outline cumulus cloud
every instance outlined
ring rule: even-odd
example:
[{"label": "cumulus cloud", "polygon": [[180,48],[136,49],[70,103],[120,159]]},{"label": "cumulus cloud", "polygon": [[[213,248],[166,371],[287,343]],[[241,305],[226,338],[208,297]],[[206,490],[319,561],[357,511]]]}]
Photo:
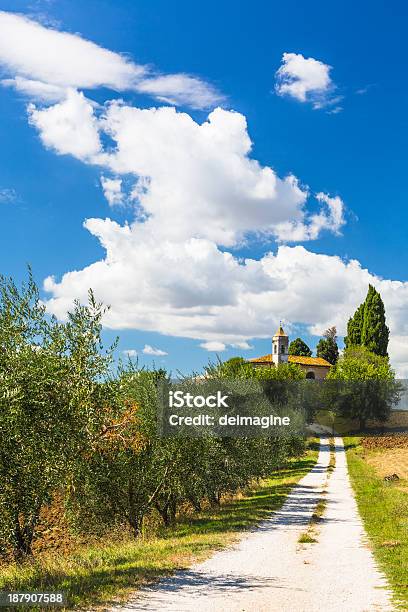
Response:
[{"label": "cumulus cloud", "polygon": [[145,235],[148,231],[172,240],[186,239],[192,236],[206,238],[227,246],[234,245],[249,233],[271,235],[283,240],[313,239],[324,229],[338,231],[342,221],[342,204],[340,198],[341,218],[334,216],[332,207],[319,196],[319,201],[322,205],[319,219],[309,218],[306,208],[308,192],[293,175],[280,178],[271,167],[262,165],[250,156],[252,145],[248,132],[245,118],[242,114],[217,108],[209,114],[208,119],[201,124],[194,121],[189,114],[177,112],[174,108],[140,109],[117,103],[111,103],[99,123],[117,145],[113,153],[103,153],[95,157],[95,163],[104,164],[116,174],[132,174],[144,180],[142,189],[138,194],[138,201],[149,218],[142,228]]},{"label": "cumulus cloud", "polygon": [[145,66],[138,64],[127,57],[104,48],[78,35],[60,31],[51,27],[47,27],[22,15],[0,11],[0,65],[10,78],[4,78],[1,84],[13,87],[33,100],[39,100],[43,102],[53,102],[64,98],[68,88],[83,89],[92,89],[106,87],[116,91],[130,90],[150,95],[173,104],[188,105],[194,108],[207,108],[219,103],[223,98],[212,85],[197,77],[185,74],[160,75]]},{"label": "cumulus cloud", "polygon": [[131,230],[109,222],[95,221],[87,224],[99,237],[107,252],[106,258],[81,270],[65,274],[60,282],[48,277],[44,288],[52,294],[48,304],[48,310],[63,318],[75,295],[86,301],[87,287],[93,287],[98,298],[112,305],[104,324],[112,328],[134,328],[201,340],[204,348],[218,346],[211,343],[236,346],[253,338],[270,338],[283,315],[288,321],[306,326],[311,334],[319,335],[329,326],[336,325],[341,336],[345,333],[347,320],[364,298],[369,282],[378,288],[384,300],[392,338],[390,354],[399,371],[408,370],[408,319],[405,314],[408,297],[408,283],[383,279],[365,270],[357,260],[344,261],[339,257],[313,253],[301,246],[282,246],[274,253],[269,253],[258,259],[241,260],[217,248],[212,242],[193,238],[189,243],[140,245],[133,241]]},{"label": "cumulus cloud", "polygon": [[[338,103],[340,101],[340,97],[332,95],[336,87],[331,79],[330,74],[332,67],[321,61],[311,58],[305,58],[302,54],[290,53],[284,53],[282,59],[282,63],[276,74],[276,80],[275,89],[278,94],[282,96],[287,95],[294,98],[300,102],[310,102],[315,109]],[[336,108],[340,111],[340,106]]]},{"label": "cumulus cloud", "polygon": [[82,93],[69,89],[66,100],[47,108],[39,109],[33,104],[29,104],[29,121],[38,131],[43,144],[49,148],[53,148],[58,154],[70,154],[82,160],[90,159],[101,150],[101,145],[98,128],[92,104]]},{"label": "cumulus cloud", "polygon": [[155,348],[150,345],[146,344],[145,345],[142,351],[145,354],[153,356],[164,356],[168,354],[168,353],[158,348]]},{"label": "cumulus cloud", "polygon": [[[310,215],[307,210],[308,190],[292,175],[280,178],[271,167],[263,166],[250,156],[252,145],[247,129],[246,120],[242,114],[217,108],[202,123],[198,123],[189,115],[168,107],[142,109],[112,101],[97,117],[93,104],[80,93],[70,90],[66,100],[44,109],[30,105],[30,121],[38,130],[43,143],[60,154],[69,153],[85,161],[105,167],[115,175],[114,179],[101,179],[108,202],[115,205],[121,201],[121,175],[134,175],[132,197],[147,220],[142,226],[134,226],[135,232],[173,240],[187,239],[192,236],[206,238],[227,246],[236,245],[249,234],[272,236],[281,241],[303,241],[315,239],[326,229],[337,234],[343,223],[343,203],[339,197],[331,198],[323,193],[315,196],[320,205],[320,213]],[[104,131],[115,144],[114,149],[102,151],[100,135]]]},{"label": "cumulus cloud", "polygon": [[118,178],[109,178],[101,175],[101,183],[104,194],[110,206],[119,205],[123,203],[122,180]]},{"label": "cumulus cloud", "polygon": [[221,352],[226,350],[226,346],[224,343],[216,341],[209,341],[200,344],[201,348],[202,348],[210,352]]}]

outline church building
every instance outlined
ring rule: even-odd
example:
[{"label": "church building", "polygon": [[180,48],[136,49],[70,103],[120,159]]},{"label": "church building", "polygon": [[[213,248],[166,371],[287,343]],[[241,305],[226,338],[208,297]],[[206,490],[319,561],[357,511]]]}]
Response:
[{"label": "church building", "polygon": [[306,378],[311,379],[321,380],[325,378],[330,370],[331,364],[323,358],[315,357],[296,356],[288,354],[289,344],[289,338],[280,325],[278,330],[272,340],[272,353],[256,358],[249,359],[249,362],[255,367],[274,367],[282,363],[293,363],[298,365],[306,374]]}]

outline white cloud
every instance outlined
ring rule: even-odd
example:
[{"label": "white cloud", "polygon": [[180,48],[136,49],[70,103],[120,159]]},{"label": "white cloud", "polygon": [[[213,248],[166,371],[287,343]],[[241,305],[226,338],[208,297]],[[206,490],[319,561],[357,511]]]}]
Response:
[{"label": "white cloud", "polygon": [[128,357],[133,358],[137,356],[138,354],[138,352],[134,349],[127,349],[122,351],[122,354],[126,355]]},{"label": "white cloud", "polygon": [[302,54],[290,53],[284,53],[282,59],[282,63],[276,74],[276,83],[275,88],[277,93],[282,96],[287,95],[292,97],[301,102],[311,102],[314,108],[320,108],[337,103],[342,98],[333,96],[335,86],[330,76],[331,66],[313,58],[305,58]]},{"label": "white cloud", "polygon": [[[218,108],[210,113],[207,120],[200,124],[185,113],[176,112],[174,108],[142,109],[114,103],[109,105],[99,124],[116,143],[115,152],[95,157],[94,163],[105,164],[117,175],[129,173],[147,179],[138,200],[149,218],[142,228],[145,235],[148,231],[158,236],[173,240],[186,239],[192,236],[207,238],[228,246],[236,244],[248,233],[271,235],[283,240],[292,240],[291,234],[302,235],[302,241],[318,236],[315,219],[309,219],[305,207],[309,192],[291,175],[281,179],[270,167],[262,166],[250,156],[252,144],[248,134],[245,117],[239,113]],[[338,230],[331,208],[321,200],[323,206],[318,222],[321,229]]]},{"label": "white cloud", "polygon": [[4,79],[0,81],[0,84],[7,87],[12,87],[32,100],[42,102],[53,103],[65,99],[67,95],[67,88],[47,83],[18,76],[14,78]]},{"label": "white cloud", "polygon": [[101,175],[101,183],[105,197],[111,207],[112,206],[119,205],[123,203],[122,180],[118,178],[109,178]]},{"label": "white cloud", "polygon": [[216,341],[210,341],[199,344],[201,345],[199,346],[210,352],[221,352],[225,350],[226,350],[226,346],[224,343]]},{"label": "white cloud", "polygon": [[97,154],[101,149],[98,128],[92,104],[83,94],[72,89],[68,91],[66,100],[47,108],[37,109],[33,103],[29,107],[29,122],[38,129],[42,141],[46,147],[53,148],[58,154],[70,154],[80,159],[85,160]]},{"label": "white cloud", "polygon": [[[225,246],[233,246],[250,234],[273,236],[283,241],[316,239],[325,229],[337,234],[343,222],[343,204],[340,198],[332,198],[322,193],[315,197],[321,205],[319,214],[308,214],[306,207],[309,193],[292,174],[281,179],[269,166],[264,167],[250,157],[252,144],[248,134],[245,117],[239,113],[218,108],[210,113],[207,120],[200,124],[194,121],[191,116],[169,107],[142,109],[115,102],[109,104],[98,118],[91,102],[79,93],[70,89],[67,100],[45,109],[30,108],[30,121],[39,131],[44,144],[60,153],[70,153],[83,160],[105,167],[115,175],[115,179],[103,179],[102,184],[108,201],[112,204],[121,202],[120,175],[135,176],[132,197],[137,200],[138,209],[147,219],[143,226],[134,223],[133,232],[155,235],[156,239],[179,240],[194,237],[207,238]],[[102,152],[100,137],[102,131],[106,132],[116,145],[112,151]]]},{"label": "white cloud", "polygon": [[113,52],[85,39],[78,35],[60,31],[51,27],[47,27],[22,15],[0,11],[0,63],[6,76],[12,77],[2,79],[1,84],[13,87],[33,100],[52,102],[64,98],[67,88],[84,89],[92,89],[106,87],[116,91],[130,90],[151,95],[163,101],[200,108],[213,107],[223,99],[214,87],[199,78],[184,74],[157,75],[152,69],[134,62],[123,55]]},{"label": "white cloud", "polygon": [[[246,347],[250,337],[267,335],[287,309],[279,304],[275,312],[270,305],[285,282],[281,275],[266,273],[270,258],[241,261],[218,245],[235,246],[248,236],[261,234],[282,239],[314,239],[326,228],[337,233],[343,222],[343,202],[318,192],[316,198],[322,207],[320,213],[308,214],[306,206],[310,193],[292,176],[282,179],[269,167],[263,167],[250,156],[251,145],[244,117],[238,113],[217,109],[200,125],[188,115],[167,107],[143,110],[115,103],[108,106],[104,115],[96,119],[91,103],[76,93],[73,100],[81,109],[80,117],[89,124],[83,133],[105,130],[116,145],[108,152],[97,152],[100,142],[88,138],[95,146],[82,146],[76,154],[88,162],[103,166],[113,172],[118,181],[122,175],[134,175],[133,197],[137,198],[138,209],[133,223],[122,226],[108,219],[88,219],[84,226],[99,239],[106,252],[106,258],[78,271],[68,272],[59,283],[49,277],[44,287],[52,294],[47,307],[62,318],[75,296],[85,300],[87,289],[93,287],[99,299],[112,306],[105,324],[115,328],[135,328]],[[74,138],[77,122],[69,134],[52,129],[56,121],[36,122],[44,142],[59,152],[66,152]],[[63,110],[70,116],[73,111],[63,102],[38,113],[40,118],[58,117]],[[119,193],[119,185],[105,182],[103,186],[110,189],[110,198]],[[142,223],[139,216],[140,207],[145,215]]]},{"label": "white cloud", "polygon": [[235,348],[243,350],[249,350],[255,348],[247,342],[245,341],[240,341],[242,342],[232,343],[230,347]]},{"label": "white cloud", "polygon": [[150,345],[146,344],[145,345],[142,351],[145,354],[153,356],[163,356],[168,355],[168,353],[158,348],[155,348]]},{"label": "white cloud", "polygon": [[225,99],[215,88],[200,79],[186,74],[172,74],[170,75],[158,76],[142,80],[137,86],[137,90],[142,93],[147,93],[155,96],[158,100],[169,103],[173,105],[186,105],[195,108],[208,108],[220,103]]},{"label": "white cloud", "polygon": [[0,11],[0,62],[10,73],[45,83],[63,87],[90,88],[105,86],[119,91],[130,88],[145,71],[142,66],[138,66],[124,57],[101,47],[76,35],[48,28],[21,15]]},{"label": "white cloud", "polygon": [[211,241],[192,239],[186,243],[139,243],[133,239],[131,230],[108,221],[95,220],[87,225],[100,239],[107,251],[106,258],[79,271],[66,273],[59,284],[49,277],[44,288],[52,294],[47,308],[62,318],[76,296],[85,301],[88,287],[93,287],[97,297],[112,306],[105,320],[105,325],[115,329],[132,328],[201,340],[207,349],[208,343],[234,344],[247,343],[252,338],[270,338],[281,318],[306,326],[312,334],[319,335],[329,326],[336,325],[341,336],[345,333],[347,320],[364,298],[369,282],[377,287],[383,297],[391,333],[390,356],[400,373],[404,367],[408,373],[408,319],[406,306],[408,299],[408,283],[382,279],[363,268],[357,260],[345,261],[338,257],[313,253],[303,247],[280,246],[276,253],[268,253],[259,260],[249,259],[242,261],[219,249]]},{"label": "white cloud", "polygon": [[308,223],[301,223],[294,221],[289,221],[279,224],[277,230],[277,235],[280,241],[305,241],[317,239],[322,232],[326,230],[338,235],[342,227],[345,223],[344,214],[344,204],[342,200],[339,196],[331,197],[321,192],[315,195],[315,199],[322,204],[320,211],[309,216]]}]

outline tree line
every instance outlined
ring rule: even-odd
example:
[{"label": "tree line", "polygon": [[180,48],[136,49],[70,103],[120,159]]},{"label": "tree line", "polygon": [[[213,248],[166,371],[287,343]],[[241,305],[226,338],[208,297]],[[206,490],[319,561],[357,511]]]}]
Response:
[{"label": "tree line", "polygon": [[[101,336],[104,308],[90,292],[88,305],[75,304],[64,323],[48,315],[40,299],[38,289],[31,275],[20,288],[10,279],[0,278],[0,556],[21,561],[31,556],[42,512],[58,494],[63,500],[63,509],[72,530],[101,535],[113,527],[139,537],[146,516],[155,512],[165,526],[173,523],[180,508],[186,506],[198,512],[204,503],[219,504],[223,494],[234,493],[255,479],[265,477],[277,466],[284,465],[288,458],[303,453],[304,442],[301,436],[238,439],[209,436],[201,438],[161,438],[156,430],[158,383],[168,376],[164,370],[143,370],[130,362],[113,366],[114,346],[104,347]],[[279,376],[300,374],[293,370],[279,372]]]}]

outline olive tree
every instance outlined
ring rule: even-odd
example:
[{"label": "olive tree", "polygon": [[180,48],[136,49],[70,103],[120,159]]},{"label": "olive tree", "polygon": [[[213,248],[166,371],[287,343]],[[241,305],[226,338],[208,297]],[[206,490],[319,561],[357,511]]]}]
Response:
[{"label": "olive tree", "polygon": [[12,551],[17,560],[31,554],[33,540],[42,508],[49,503],[55,490],[66,482],[71,467],[93,434],[99,429],[97,401],[99,379],[106,371],[110,356],[100,354],[100,322],[103,311],[91,295],[88,307],[76,304],[66,323],[59,323],[55,318],[47,316],[45,309],[39,298],[39,293],[30,272],[28,281],[19,289],[12,280],[0,276],[0,541],[3,552]]},{"label": "olive tree", "polygon": [[384,423],[389,417],[392,407],[398,403],[400,395],[400,385],[396,379],[387,357],[374,354],[364,347],[348,347],[335,365],[331,370],[327,378],[325,387],[326,399],[339,416],[359,420],[360,430],[364,429],[368,419],[374,419]]}]

